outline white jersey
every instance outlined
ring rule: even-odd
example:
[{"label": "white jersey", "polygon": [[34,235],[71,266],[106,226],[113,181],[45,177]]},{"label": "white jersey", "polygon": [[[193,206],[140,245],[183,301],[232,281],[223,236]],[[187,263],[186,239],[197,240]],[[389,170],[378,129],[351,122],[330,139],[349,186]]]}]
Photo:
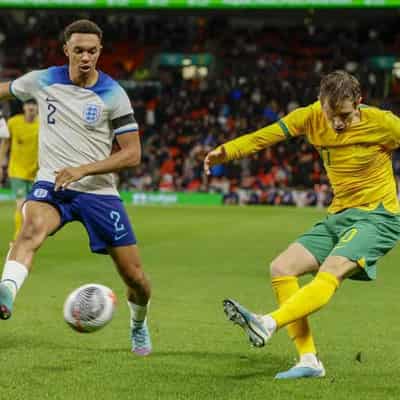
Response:
[{"label": "white jersey", "polygon": [[[36,181],[55,182],[55,171],[68,167],[74,167],[103,160],[110,156],[113,142],[115,135],[138,131],[138,127],[133,115],[133,110],[129,99],[126,93],[119,84],[107,75],[99,71],[99,77],[97,82],[93,87],[84,88],[77,86],[70,81],[68,66],[61,66],[31,72],[13,81],[10,87],[12,93],[19,99],[23,101],[33,98],[37,100],[40,118],[39,139],[39,169]],[[87,176],[69,185],[68,189],[89,193],[118,195],[114,174],[108,174]]]},{"label": "white jersey", "polygon": [[6,120],[2,117],[0,117],[0,139],[6,138],[5,139],[11,138],[10,137],[10,136]]}]

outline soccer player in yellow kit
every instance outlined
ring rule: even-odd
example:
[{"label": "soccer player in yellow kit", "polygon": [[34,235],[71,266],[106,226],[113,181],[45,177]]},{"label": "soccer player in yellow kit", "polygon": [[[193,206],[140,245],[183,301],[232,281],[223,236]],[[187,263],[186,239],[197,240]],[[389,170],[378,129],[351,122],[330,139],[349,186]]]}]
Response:
[{"label": "soccer player in yellow kit", "polygon": [[[283,379],[325,376],[325,369],[317,354],[307,317],[327,304],[345,278],[368,280],[375,279],[377,260],[395,246],[400,236],[400,211],[391,159],[391,152],[400,145],[400,120],[390,112],[362,105],[360,85],[354,77],[343,71],[336,71],[325,76],[321,81],[319,100],[310,106],[295,110],[276,123],[221,145],[208,154],[204,162],[205,171],[208,175],[213,165],[244,157],[286,139],[302,135],[320,152],[335,196],[325,218],[293,243],[271,263],[272,286],[279,305],[278,309],[265,315],[254,314],[232,299],[224,299],[224,311],[229,319],[243,328],[254,346],[262,347],[278,329],[287,326],[289,335],[295,344],[299,355],[299,362],[287,371],[276,374],[276,379]],[[308,273],[316,274],[311,282],[300,288],[297,277]]]},{"label": "soccer player in yellow kit", "polygon": [[[15,227],[14,239],[16,238],[21,227],[22,223],[22,215],[21,208],[24,201],[32,186],[38,167],[38,132],[39,130],[38,107],[34,99],[24,102],[23,107],[23,114],[18,114],[12,117],[8,121],[8,128],[10,135],[10,139],[3,139],[0,148],[0,166],[7,155],[10,148],[10,153],[8,169],[8,174],[10,181],[12,190],[16,198]],[[2,178],[0,170],[0,180]]]}]

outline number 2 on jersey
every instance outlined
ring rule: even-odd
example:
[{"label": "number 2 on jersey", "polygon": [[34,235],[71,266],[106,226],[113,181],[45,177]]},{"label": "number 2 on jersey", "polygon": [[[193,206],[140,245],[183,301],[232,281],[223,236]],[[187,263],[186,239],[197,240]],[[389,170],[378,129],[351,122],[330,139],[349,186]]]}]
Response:
[{"label": "number 2 on jersey", "polygon": [[54,125],[56,122],[55,118],[53,116],[57,109],[54,104],[50,103],[48,103],[48,110],[47,121],[49,125]]},{"label": "number 2 on jersey", "polygon": [[114,226],[116,232],[119,232],[125,229],[125,225],[121,223],[120,222],[121,216],[119,212],[117,211],[111,211],[110,213],[110,217],[113,222]]}]

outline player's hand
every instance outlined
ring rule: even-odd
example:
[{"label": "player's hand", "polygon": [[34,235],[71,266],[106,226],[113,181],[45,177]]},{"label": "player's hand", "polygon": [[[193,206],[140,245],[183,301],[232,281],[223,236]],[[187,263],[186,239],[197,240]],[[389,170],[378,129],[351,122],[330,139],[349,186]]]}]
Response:
[{"label": "player's hand", "polygon": [[56,176],[55,181],[55,191],[66,189],[69,184],[73,182],[77,181],[82,178],[85,174],[83,167],[70,167],[57,171],[55,171]]},{"label": "player's hand", "polygon": [[206,175],[210,175],[211,171],[210,170],[212,166],[226,162],[226,152],[224,147],[220,146],[207,154],[204,161],[204,170],[206,174]]}]

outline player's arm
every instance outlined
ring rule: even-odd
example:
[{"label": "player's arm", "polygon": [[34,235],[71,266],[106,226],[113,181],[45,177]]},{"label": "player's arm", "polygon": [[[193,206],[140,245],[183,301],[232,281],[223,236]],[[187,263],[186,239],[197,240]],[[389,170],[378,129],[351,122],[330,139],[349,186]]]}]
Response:
[{"label": "player's arm", "polygon": [[9,150],[10,144],[10,139],[6,138],[1,139],[0,137],[0,181],[4,180],[3,179],[3,169],[2,167],[3,165]]},{"label": "player's arm", "polygon": [[13,96],[11,92],[11,82],[2,82],[4,83],[0,83],[0,101],[5,100],[11,99]]},{"label": "player's arm", "polygon": [[76,167],[65,168],[59,171],[55,171],[56,175],[55,186],[55,190],[59,190],[61,188],[66,188],[69,184],[82,178],[85,176],[103,174],[117,172],[123,169],[133,167],[139,164],[141,159],[141,147],[139,135],[137,131],[132,131],[116,136],[116,139],[120,149],[117,151],[111,154],[109,158],[96,162]]},{"label": "player's arm", "polygon": [[400,147],[400,118],[391,112],[389,111],[384,111],[381,120],[385,129],[381,129],[384,134],[383,143],[388,149],[393,150]]},{"label": "player's arm", "polygon": [[104,160],[86,165],[82,167],[84,170],[85,175],[93,175],[110,173],[137,166],[141,160],[141,150],[140,137],[138,132],[129,132],[118,136],[117,135],[116,139],[119,146],[119,150],[115,152],[108,158]]},{"label": "player's arm", "polygon": [[10,145],[10,139],[8,138],[0,138],[1,143],[0,146],[0,166],[2,165],[8,153]]},{"label": "player's arm", "polygon": [[289,114],[278,122],[268,126],[249,134],[244,135],[231,141],[227,142],[208,153],[204,161],[204,170],[208,176],[210,173],[210,168],[215,165],[227,162],[232,160],[244,158],[263,149],[290,138],[304,133],[305,127],[310,115],[310,107],[297,109]]},{"label": "player's arm", "polygon": [[3,179],[3,169],[2,167],[7,156],[10,146],[10,139],[11,129],[9,125],[6,121],[4,117],[0,115],[0,181],[4,180]]}]

